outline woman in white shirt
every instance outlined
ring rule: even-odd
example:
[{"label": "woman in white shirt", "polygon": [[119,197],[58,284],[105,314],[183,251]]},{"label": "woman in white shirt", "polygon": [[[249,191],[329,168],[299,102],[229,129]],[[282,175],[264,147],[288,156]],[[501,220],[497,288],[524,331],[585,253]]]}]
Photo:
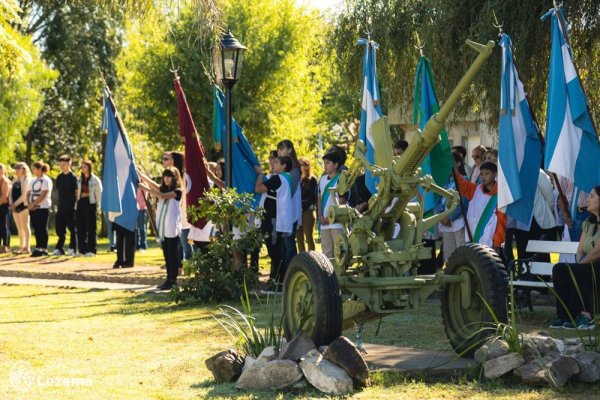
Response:
[{"label": "woman in white shirt", "polygon": [[15,163],[15,176],[10,194],[10,205],[14,221],[17,228],[20,243],[19,248],[15,253],[18,254],[26,254],[30,253],[30,247],[29,245],[31,233],[30,224],[30,214],[27,205],[27,195],[31,179],[31,173],[29,168],[26,163],[22,162]]},{"label": "woman in white shirt", "polygon": [[28,208],[30,212],[32,226],[36,240],[36,248],[30,256],[33,257],[47,256],[48,232],[48,226],[49,210],[51,206],[51,194],[53,185],[52,181],[46,174],[50,168],[42,161],[38,161],[33,164],[32,172],[35,178],[31,182],[27,194]]}]

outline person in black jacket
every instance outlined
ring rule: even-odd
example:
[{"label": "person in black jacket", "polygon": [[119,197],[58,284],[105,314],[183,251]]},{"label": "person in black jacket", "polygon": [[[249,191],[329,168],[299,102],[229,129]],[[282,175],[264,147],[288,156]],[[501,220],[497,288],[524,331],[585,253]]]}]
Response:
[{"label": "person in black jacket", "polygon": [[315,250],[315,244],[313,235],[315,223],[315,213],[317,197],[317,180],[311,173],[311,166],[308,158],[302,157],[299,161],[301,169],[301,179],[300,183],[301,191],[302,217],[302,223],[300,229],[297,229],[296,236],[298,247],[300,252]]},{"label": "person in black jacket", "polygon": [[56,179],[56,188],[58,191],[58,203],[57,212],[55,218],[55,227],[58,240],[53,255],[65,255],[64,246],[65,242],[67,229],[68,229],[70,236],[68,255],[72,256],[75,255],[77,249],[76,236],[75,208],[77,192],[77,177],[71,169],[71,157],[67,155],[63,155],[58,158],[61,172]]}]

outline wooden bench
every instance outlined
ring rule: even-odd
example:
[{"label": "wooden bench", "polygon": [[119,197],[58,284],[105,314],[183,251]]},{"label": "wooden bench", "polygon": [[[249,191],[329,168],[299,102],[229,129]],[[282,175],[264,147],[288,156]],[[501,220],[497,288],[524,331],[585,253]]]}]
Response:
[{"label": "wooden bench", "polygon": [[[551,280],[552,276],[552,270],[555,264],[551,262],[544,262],[536,260],[538,254],[553,254],[576,255],[579,242],[529,240],[525,251],[536,254],[531,258],[527,259],[518,259],[514,260],[510,270],[513,270],[518,264],[517,275],[517,279],[513,281],[513,288],[523,288],[526,299],[525,304],[520,306],[519,308],[526,306],[533,312],[531,297],[531,290],[538,288],[552,288],[553,284]],[[519,306],[520,301],[517,301],[517,306]]]}]

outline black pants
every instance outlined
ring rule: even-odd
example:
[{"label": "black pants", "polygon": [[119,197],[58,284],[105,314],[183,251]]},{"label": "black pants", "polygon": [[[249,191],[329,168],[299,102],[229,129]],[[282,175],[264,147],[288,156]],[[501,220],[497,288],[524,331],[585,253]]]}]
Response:
[{"label": "black pants", "polygon": [[172,238],[164,238],[162,242],[162,247],[166,265],[167,273],[167,282],[175,283],[178,275],[178,271],[180,263],[179,258],[179,253],[178,249],[179,243],[179,237]]},{"label": "black pants", "polygon": [[[554,266],[552,274],[554,289],[558,298],[564,302],[566,309],[561,302],[557,299],[556,307],[557,311],[557,317],[566,320],[575,319],[582,311],[586,311],[593,315],[594,311],[598,311],[599,300],[600,294],[598,290],[600,286],[600,262],[592,264],[575,264],[559,263]],[[569,271],[569,267],[572,272],[576,282],[580,292],[578,292],[572,277]],[[581,292],[581,299],[578,293]]]},{"label": "black pants", "polygon": [[55,219],[55,227],[58,240],[55,248],[64,252],[63,248],[65,243],[67,228],[69,232],[70,238],[69,249],[76,250],[77,248],[76,243],[77,245],[75,226],[75,209],[69,209],[65,210],[59,209],[57,212]]},{"label": "black pants", "polygon": [[286,271],[283,267],[283,261],[284,250],[283,239],[280,234],[275,231],[275,219],[263,221],[261,228],[265,238],[265,242],[268,254],[271,260],[270,279],[278,283],[283,283],[284,275]]},{"label": "black pants", "polygon": [[89,198],[82,198],[77,203],[76,219],[77,223],[77,240],[80,254],[93,253],[97,253],[96,221],[97,215],[97,204],[90,204]]},{"label": "black pants", "polygon": [[113,223],[113,228],[116,233],[116,247],[117,259],[116,264],[129,267],[134,265],[135,250],[136,246],[136,242],[135,231],[131,231],[121,226],[116,223]]},{"label": "black pants", "polygon": [[[519,259],[531,258],[535,254],[526,252],[527,244],[529,240],[540,240],[557,241],[557,232],[556,228],[542,229],[538,224],[534,217],[531,223],[530,231],[515,229],[515,236],[517,247],[517,254]],[[544,262],[550,262],[550,254],[541,254],[537,257],[537,261]]]},{"label": "black pants", "polygon": [[437,265],[436,256],[436,241],[429,239],[423,239],[424,247],[425,247],[430,249],[431,253],[431,258],[424,260],[420,260],[420,266],[418,269],[419,274],[436,274],[436,263]]},{"label": "black pants", "polygon": [[505,262],[505,266],[508,267],[515,259],[513,251],[513,245],[515,236],[516,228],[506,228],[505,239],[503,250],[503,258]]},{"label": "black pants", "polygon": [[0,246],[10,246],[10,240],[11,232],[10,234],[9,215],[9,208],[8,204],[0,205]]},{"label": "black pants", "polygon": [[46,208],[39,208],[30,211],[30,219],[32,228],[33,228],[36,241],[36,249],[47,249],[48,241],[48,224],[49,210]]}]

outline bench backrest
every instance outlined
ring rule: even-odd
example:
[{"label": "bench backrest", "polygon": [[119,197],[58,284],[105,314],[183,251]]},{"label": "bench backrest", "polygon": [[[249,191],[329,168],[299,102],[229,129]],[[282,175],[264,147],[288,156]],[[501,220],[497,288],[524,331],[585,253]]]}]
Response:
[{"label": "bench backrest", "polygon": [[548,241],[530,240],[527,245],[526,251],[532,253],[548,253],[571,254],[576,254],[579,242],[555,241]]}]

